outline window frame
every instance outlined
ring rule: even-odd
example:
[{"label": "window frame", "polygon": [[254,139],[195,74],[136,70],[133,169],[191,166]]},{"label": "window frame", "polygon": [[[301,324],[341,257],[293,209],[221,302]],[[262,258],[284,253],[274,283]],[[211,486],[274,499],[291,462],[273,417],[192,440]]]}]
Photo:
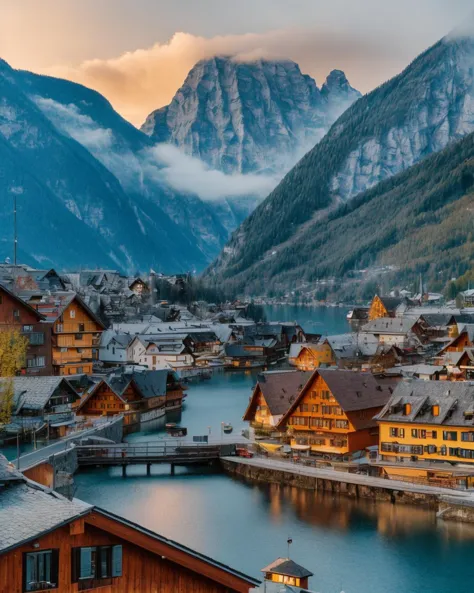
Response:
[{"label": "window frame", "polygon": [[[22,562],[23,577],[22,590],[25,593],[30,593],[36,591],[54,590],[59,588],[59,549],[55,548],[50,548],[52,549],[38,550],[23,553]],[[43,580],[33,581],[29,581],[32,582],[42,583],[47,582],[54,583],[54,586],[46,587],[44,585],[33,588],[28,588],[28,557],[34,557],[37,562],[41,556],[45,556],[50,554],[50,581]],[[39,571],[38,566],[35,570]]]}]

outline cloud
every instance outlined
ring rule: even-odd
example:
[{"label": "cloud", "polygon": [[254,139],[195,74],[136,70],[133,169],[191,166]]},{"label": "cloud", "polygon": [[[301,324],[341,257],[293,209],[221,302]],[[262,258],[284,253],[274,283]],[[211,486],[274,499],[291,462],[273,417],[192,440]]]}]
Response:
[{"label": "cloud", "polygon": [[101,127],[89,116],[82,113],[76,104],[63,104],[52,99],[36,96],[32,98],[44,113],[60,131],[67,134],[85,147],[107,168],[114,174],[126,190],[152,194],[157,184],[172,189],[181,194],[190,194],[204,201],[217,201],[240,196],[253,196],[264,199],[280,180],[270,175],[238,174],[227,174],[210,168],[198,159],[184,154],[177,147],[167,144],[159,144],[134,152],[123,142],[116,138],[112,130]]},{"label": "cloud", "polygon": [[161,143],[146,152],[152,163],[160,163],[159,177],[178,192],[195,194],[205,201],[221,200],[227,198],[249,195],[264,197],[269,194],[278,182],[277,178],[267,175],[243,174],[226,174],[220,171],[210,169],[200,160],[185,154],[173,145]]},{"label": "cloud", "polygon": [[312,75],[320,85],[329,72],[335,68],[343,69],[354,84],[364,91],[369,90],[397,72],[405,59],[400,57],[400,47],[396,52],[390,42],[366,31],[326,30],[293,28],[260,33],[218,36],[207,38],[182,32],[176,32],[167,43],[156,43],[151,47],[128,52],[116,58],[88,60],[76,67],[58,66],[41,70],[47,74],[67,78],[93,88],[105,95],[125,118],[137,125],[141,125],[150,112],[170,102],[175,92],[182,84],[188,72],[197,61],[217,55],[235,55],[238,59],[253,60],[264,57],[292,59],[299,64],[303,72]]}]

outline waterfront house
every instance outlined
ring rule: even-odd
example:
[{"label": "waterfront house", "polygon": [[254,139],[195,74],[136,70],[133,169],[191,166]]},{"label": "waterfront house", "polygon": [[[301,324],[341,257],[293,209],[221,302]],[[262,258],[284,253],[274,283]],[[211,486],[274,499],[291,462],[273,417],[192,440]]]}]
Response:
[{"label": "waterfront house", "polygon": [[45,317],[33,307],[0,283],[0,331],[18,331],[27,338],[29,342],[26,355],[25,367],[22,372],[27,375],[53,375],[51,351],[51,333],[48,326],[43,323]]},{"label": "waterfront house", "polygon": [[243,419],[251,424],[253,428],[270,432],[275,431],[282,418],[296,398],[307,381],[311,376],[312,372],[294,371],[273,371],[260,374],[256,385],[253,390],[247,409],[245,412]]},{"label": "waterfront house", "polygon": [[130,372],[117,369],[105,375],[96,375],[90,378],[90,383],[84,391],[79,405],[76,410],[76,414],[82,416],[113,416],[117,414],[124,414],[124,425],[126,432],[138,429],[141,424],[160,417],[164,415],[166,411],[181,408],[184,395],[184,390],[175,372],[169,369],[134,371]]},{"label": "waterfront house", "polygon": [[224,356],[223,354],[225,368],[232,370],[235,369],[257,368],[266,366],[268,363],[268,359],[265,350],[265,345],[248,344],[238,343],[233,343],[224,345]]},{"label": "waterfront house", "polygon": [[394,378],[378,378],[368,372],[320,368],[314,372],[279,423],[278,430],[287,432],[291,440],[292,449],[330,458],[341,459],[347,458],[350,454],[378,443],[378,427],[373,418],[389,400],[396,382]]},{"label": "waterfront house", "polygon": [[299,370],[308,371],[316,369],[320,367],[335,366],[336,364],[336,356],[328,340],[324,340],[315,344],[304,344],[301,348],[299,353],[295,359],[295,365]]},{"label": "waterfront house", "polygon": [[398,308],[406,304],[406,299],[397,297],[388,297],[375,295],[371,303],[368,314],[369,321],[380,318],[388,317],[392,318],[396,316]]},{"label": "waterfront house", "polygon": [[388,402],[377,416],[380,432],[379,453],[382,460],[396,462],[426,460],[465,463],[474,463],[474,386],[467,382],[452,382],[405,380],[398,384]]},{"label": "waterfront house", "polygon": [[17,471],[0,454],[0,593],[24,593],[36,591],[57,591],[61,593],[74,593],[99,589],[105,593],[174,593],[178,591],[193,593],[246,593],[258,584],[257,580],[121,517],[76,499],[69,500],[53,491],[27,479]]},{"label": "waterfront house", "polygon": [[176,370],[188,369],[194,367],[194,359],[189,347],[184,344],[181,336],[167,336],[153,337],[146,335],[138,335],[130,343],[127,349],[127,356],[130,362],[137,364],[146,366],[150,369],[155,370],[161,368],[172,368]]},{"label": "waterfront house", "polygon": [[[55,376],[40,376],[36,377],[24,376],[13,377],[13,396],[12,423],[27,430],[32,428],[37,429],[47,422],[49,426],[49,433],[51,437],[64,435],[67,427],[75,422],[71,407],[79,398],[78,394],[68,381],[61,377]],[[10,379],[0,379],[0,394],[7,386]]]}]

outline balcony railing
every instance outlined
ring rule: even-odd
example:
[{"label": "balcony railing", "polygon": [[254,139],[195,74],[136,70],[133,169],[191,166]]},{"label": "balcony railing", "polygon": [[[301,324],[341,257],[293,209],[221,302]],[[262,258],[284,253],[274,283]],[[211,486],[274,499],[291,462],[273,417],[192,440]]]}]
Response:
[{"label": "balcony railing", "polygon": [[65,322],[63,323],[57,323],[55,327],[55,333],[84,333],[82,332],[91,333],[97,333],[100,331],[97,326],[94,322]]}]

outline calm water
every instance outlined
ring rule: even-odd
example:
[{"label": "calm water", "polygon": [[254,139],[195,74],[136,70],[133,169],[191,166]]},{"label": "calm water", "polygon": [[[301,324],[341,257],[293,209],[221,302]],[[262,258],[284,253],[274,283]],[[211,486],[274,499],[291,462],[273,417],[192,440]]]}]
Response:
[{"label": "calm water", "polygon": [[[131,467],[128,478],[122,478],[120,469],[90,470],[76,476],[76,496],[115,512],[243,571],[258,577],[260,569],[278,557],[286,555],[286,541],[289,535],[293,537],[292,557],[316,574],[310,582],[312,589],[321,593],[462,593],[473,590],[474,525],[438,522],[433,512],[416,508],[351,500],[273,485],[261,485],[215,473],[177,468],[175,477],[171,477],[167,466],[152,467],[152,476],[146,477],[144,467]],[[129,441],[162,438],[165,422],[180,420],[190,434],[204,434],[219,435],[221,422],[231,422],[237,434],[244,425],[241,419],[255,380],[255,374],[217,374],[212,380],[189,386],[185,409],[182,413],[159,421],[146,432],[128,436]],[[347,331],[344,309],[304,309],[280,308],[269,319],[296,319],[309,331],[319,331],[309,326],[311,311],[315,311],[314,325],[326,320],[327,332]]]},{"label": "calm water", "polygon": [[[292,557],[315,573],[311,583],[313,589],[322,593],[462,593],[473,590],[474,525],[437,522],[434,512],[416,508],[349,500],[275,485],[261,485],[215,473],[177,468],[175,477],[170,477],[168,466],[154,466],[151,477],[146,477],[144,467],[132,467],[127,478],[122,478],[120,469],[94,470],[76,475],[77,497],[108,509],[254,576],[260,576],[259,570],[279,556],[286,556],[286,541],[289,535],[293,537]],[[235,373],[216,375],[212,380],[189,386],[187,402],[181,420],[191,434],[206,434],[209,425],[213,435],[220,433],[220,422],[231,421],[237,433],[243,425],[241,418],[255,380],[255,376]],[[163,436],[164,418],[156,432],[131,435],[128,440],[149,440]]]},{"label": "calm water", "polygon": [[346,318],[347,313],[350,309],[346,307],[306,307],[273,305],[271,306],[265,306],[265,313],[268,321],[297,321],[306,332],[330,335],[345,333],[352,331],[350,325]]}]

